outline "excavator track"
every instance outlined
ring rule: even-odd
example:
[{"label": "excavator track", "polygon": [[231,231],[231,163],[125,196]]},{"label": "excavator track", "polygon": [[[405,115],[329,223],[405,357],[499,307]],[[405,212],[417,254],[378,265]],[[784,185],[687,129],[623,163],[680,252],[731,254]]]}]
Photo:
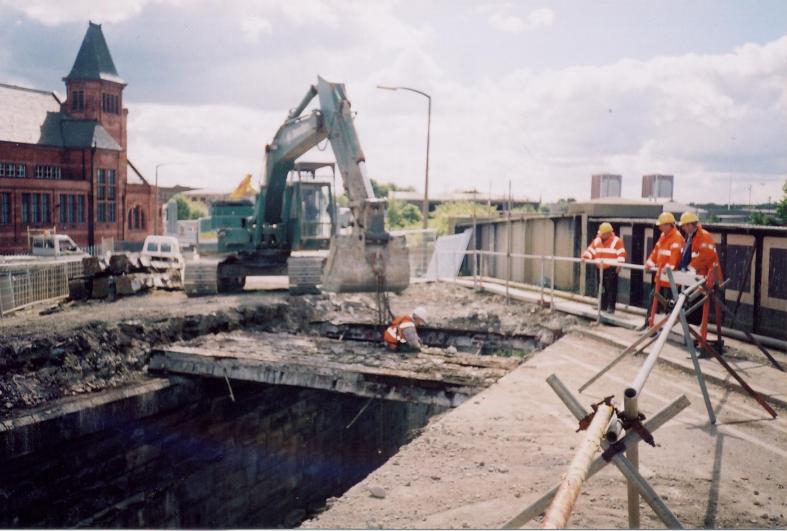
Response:
[{"label": "excavator track", "polygon": [[187,296],[192,297],[197,296],[214,295],[219,292],[219,281],[218,277],[220,260],[216,259],[200,259],[186,262],[184,273],[184,290]]}]

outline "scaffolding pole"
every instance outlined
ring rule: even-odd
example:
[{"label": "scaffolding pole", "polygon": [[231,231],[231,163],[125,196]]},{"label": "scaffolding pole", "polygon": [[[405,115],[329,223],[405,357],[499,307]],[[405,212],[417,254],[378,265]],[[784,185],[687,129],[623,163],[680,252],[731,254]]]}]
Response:
[{"label": "scaffolding pole", "polygon": [[571,462],[568,470],[544,516],[541,527],[543,529],[560,529],[565,528],[581,489],[582,485],[587,477],[593,458],[601,443],[613,412],[612,407],[601,403],[598,408]]},{"label": "scaffolding pole", "polygon": [[[682,528],[681,524],[658,495],[624,455],[618,453],[612,456],[611,460],[626,478],[631,480],[636,487],[638,492],[667,527],[671,529],[677,529]],[[558,490],[559,485],[554,487],[542,497],[507,522],[502,528],[506,529],[519,529],[537,516],[545,511]],[[685,395],[681,395],[642,424],[646,430],[653,433],[679,413],[691,404]],[[577,420],[584,418],[587,413],[583,407],[558,378],[553,374],[547,379],[548,383]],[[640,441],[642,437],[634,430],[627,432],[618,443],[627,447]],[[610,462],[599,456],[593,462],[589,468],[587,478],[591,477],[601,470]],[[605,441],[601,441],[602,448],[607,449],[610,445]]]}]

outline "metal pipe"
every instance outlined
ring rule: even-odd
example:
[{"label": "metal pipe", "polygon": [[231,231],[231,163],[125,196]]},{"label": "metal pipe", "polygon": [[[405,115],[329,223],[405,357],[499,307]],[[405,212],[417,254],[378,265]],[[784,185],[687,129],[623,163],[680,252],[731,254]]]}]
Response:
[{"label": "metal pipe", "polygon": [[[546,509],[557,491],[559,484],[503,525],[502,529],[519,529]],[[644,428],[653,433],[691,404],[686,395],[681,395],[650,418],[644,422]],[[584,418],[586,412],[575,398],[555,375],[551,375],[547,381],[559,397],[577,419]],[[644,481],[635,484],[644,488],[640,493],[653,510],[662,517],[662,521],[669,520],[669,509],[658,504],[664,505],[655,493],[651,497],[644,486],[648,484]],[[600,456],[593,461],[588,472],[588,479],[605,467],[609,463]],[[636,431],[630,431],[621,439],[621,443],[628,446],[642,439]],[[612,459],[624,475],[628,474],[634,477],[637,473],[620,464],[629,461],[621,455],[616,454],[623,459]],[[681,528],[679,521],[676,525],[667,525],[671,528]],[[602,441],[602,448],[607,445]]]},{"label": "metal pipe", "polygon": [[553,257],[551,261],[551,275],[550,298],[550,310],[554,309],[555,285],[555,271],[556,263]]},{"label": "metal pipe", "polygon": [[659,328],[666,322],[667,318],[665,317],[651,327],[638,339],[628,347],[622,351],[619,355],[581,386],[578,388],[579,392],[583,391],[597,380],[604,374],[610,370],[625,357],[629,353],[635,354],[648,346],[655,341],[657,337],[650,337],[651,333]]},{"label": "metal pipe", "polygon": [[594,416],[582,439],[570,464],[567,472],[545,515],[541,525],[541,529],[563,529],[567,523],[580,492],[582,485],[586,479],[595,454],[599,447],[601,441],[604,437],[604,431],[610,420],[613,411],[612,407],[601,403],[597,408]]},{"label": "metal pipe", "polygon": [[[699,363],[698,357],[685,312],[681,306],[679,311],[679,315],[684,336],[686,347],[689,352],[693,366],[704,401],[708,415],[710,424],[715,424],[716,420],[713,408],[702,372]],[[673,296],[677,294],[677,288],[671,268],[666,270]]]},{"label": "metal pipe", "polygon": [[603,297],[603,275],[599,274],[598,290],[597,311],[597,315],[596,324],[599,324],[601,320],[601,309]]},{"label": "metal pipe", "polygon": [[613,413],[609,423],[605,431],[605,437],[608,442],[616,442],[620,437],[622,430],[622,422],[618,417],[616,413]]},{"label": "metal pipe", "polygon": [[634,397],[639,395],[643,386],[654,366],[667,340],[669,333],[675,324],[679,316],[687,296],[686,292],[682,292],[679,296],[675,305],[659,335],[652,349],[629,388],[625,389],[625,396]]},{"label": "metal pipe", "polygon": [[544,280],[545,260],[542,255],[540,263],[540,301],[543,306],[544,303]]},{"label": "metal pipe", "polygon": [[[639,493],[633,482],[630,479],[627,483],[628,525],[630,529],[636,529],[640,527]],[[638,420],[639,414],[637,396],[631,397],[626,394],[624,396],[624,414],[629,422]],[[638,443],[634,442],[626,446],[626,457],[634,469],[638,471],[638,466],[639,462],[638,455]]]},{"label": "metal pipe", "polygon": [[553,390],[576,419],[579,420],[583,419],[586,415],[586,410],[556,375],[552,373],[546,380],[547,383]]}]

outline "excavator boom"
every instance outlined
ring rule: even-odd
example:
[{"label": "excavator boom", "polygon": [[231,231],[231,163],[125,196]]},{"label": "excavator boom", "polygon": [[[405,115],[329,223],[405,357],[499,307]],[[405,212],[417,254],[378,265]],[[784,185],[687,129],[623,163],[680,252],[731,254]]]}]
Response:
[{"label": "excavator boom", "polygon": [[[317,86],[312,86],[296,108],[292,110],[266,150],[265,177],[265,194],[258,201],[256,242],[265,242],[265,227],[281,222],[282,199],[287,175],[297,158],[326,138],[331,144],[354,221],[351,234],[333,236],[322,280],[323,289],[337,292],[390,290],[401,291],[409,285],[409,257],[404,238],[393,238],[384,228],[386,201],[375,197],[365,166],[365,158],[354,126],[350,102],[347,98],[344,85],[318,78]],[[316,96],[319,102],[319,109],[307,115],[301,114]]]}]

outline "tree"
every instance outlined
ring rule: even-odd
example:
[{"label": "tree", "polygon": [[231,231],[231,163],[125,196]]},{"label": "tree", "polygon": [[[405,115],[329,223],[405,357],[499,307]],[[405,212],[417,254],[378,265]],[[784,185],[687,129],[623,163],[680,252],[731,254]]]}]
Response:
[{"label": "tree", "polygon": [[460,202],[449,202],[438,205],[431,214],[429,222],[429,227],[437,231],[438,234],[443,235],[448,234],[451,218],[471,218],[475,209],[475,215],[479,218],[498,217],[498,212],[495,207],[480,203],[474,203],[470,201],[462,201]]},{"label": "tree", "polygon": [[417,206],[410,203],[406,203],[396,200],[391,200],[388,205],[386,215],[386,221],[389,229],[393,230],[414,228],[421,224],[422,218],[421,213]]},{"label": "tree", "polygon": [[778,217],[783,224],[787,224],[787,182],[786,180],[782,188],[784,196],[778,204],[776,209],[776,213]]},{"label": "tree", "polygon": [[408,191],[412,192],[416,190],[412,187],[401,187],[393,183],[386,183],[378,181],[374,179],[370,179],[370,180],[375,196],[379,198],[387,198],[390,191]]},{"label": "tree", "polygon": [[175,198],[177,206],[177,220],[183,220],[198,219],[202,217],[206,217],[208,214],[208,209],[205,204],[193,200],[180,194],[178,194]]}]

